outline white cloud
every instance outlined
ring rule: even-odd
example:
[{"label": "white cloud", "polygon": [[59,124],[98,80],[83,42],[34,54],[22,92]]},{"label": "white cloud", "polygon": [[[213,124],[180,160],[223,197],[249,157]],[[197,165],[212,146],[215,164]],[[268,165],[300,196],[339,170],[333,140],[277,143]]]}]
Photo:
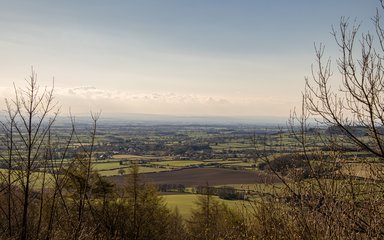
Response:
[{"label": "white cloud", "polygon": [[56,93],[61,97],[68,98],[68,97],[84,99],[84,100],[117,101],[115,102],[121,101],[144,102],[150,103],[155,102],[161,103],[176,104],[209,104],[213,105],[218,104],[230,104],[230,100],[220,97],[216,97],[199,95],[195,94],[177,94],[172,92],[164,93],[130,93],[125,91],[113,90],[106,90],[98,89],[94,87],[90,86],[83,86],[85,87],[67,88],[56,89]]},{"label": "white cloud", "polygon": [[[153,114],[200,116],[277,116],[288,117],[290,109],[300,105],[300,99],[288,99],[283,96],[264,96],[260,95],[250,96],[234,94],[233,96],[221,95],[211,96],[191,93],[187,94],[183,94],[174,92],[131,92],[120,90],[111,90],[101,89],[91,86],[81,86],[83,87],[65,88],[55,88],[55,97],[61,106],[62,114],[67,114],[70,108],[73,114],[82,114],[101,110],[105,115],[112,114],[138,113]],[[13,98],[13,87],[0,87],[0,93],[3,98]],[[0,109],[5,110],[4,101],[0,100]]]},{"label": "white cloud", "polygon": [[296,100],[280,98],[276,96],[246,96],[238,97],[232,96],[210,96],[198,94],[183,94],[172,92],[150,92],[152,93],[143,92],[137,93],[119,90],[109,90],[99,89],[92,86],[85,86],[81,87],[56,89],[57,97],[65,109],[70,107],[74,113],[85,113],[91,110],[96,111],[101,109],[105,114],[128,113],[140,113],[159,114],[182,115],[200,115],[245,116],[288,116],[289,112],[297,103]]}]

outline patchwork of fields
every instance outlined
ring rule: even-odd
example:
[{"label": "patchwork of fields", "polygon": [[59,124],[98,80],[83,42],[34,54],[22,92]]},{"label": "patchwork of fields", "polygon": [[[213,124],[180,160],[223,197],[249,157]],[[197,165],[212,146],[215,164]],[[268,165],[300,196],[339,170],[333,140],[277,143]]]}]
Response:
[{"label": "patchwork of fields", "polygon": [[[202,186],[208,186],[217,187],[224,186],[233,188],[237,191],[243,191],[245,186],[251,190],[255,185],[257,189],[252,192],[270,192],[273,187],[281,184],[281,180],[269,170],[265,163],[265,159],[270,159],[274,165],[275,158],[288,163],[303,151],[288,129],[247,125],[147,125],[143,124],[131,125],[126,123],[119,125],[103,125],[99,126],[91,161],[91,169],[117,185],[122,185],[125,181],[125,176],[129,174],[133,165],[139,166],[139,172],[143,180],[157,186],[164,185],[171,186],[170,192],[161,192],[171,208],[177,206],[185,217],[189,214],[193,204],[193,200],[197,195],[191,193],[190,189]],[[346,162],[339,170],[343,174],[364,178],[370,177],[370,168],[359,162],[364,159],[374,162],[374,158],[365,152],[354,150],[342,151],[339,158]],[[51,183],[51,173],[59,169],[63,170],[70,166],[72,160],[80,146],[86,148],[90,146],[86,131],[78,133],[82,144],[75,143],[69,146],[68,157],[49,164],[45,186],[49,187]],[[319,150],[317,135],[327,136],[327,130],[319,128],[307,136],[309,156]],[[289,174],[298,170],[305,170],[305,166],[301,165],[295,160],[291,165],[284,163],[276,166],[290,180]],[[34,188],[38,188],[43,184],[38,180],[44,169],[38,167],[33,175],[34,181]],[[312,159],[311,162],[316,166],[327,163],[325,153],[325,159]],[[183,192],[175,194],[175,190],[171,188],[177,185],[182,185]],[[68,129],[63,127],[61,139],[65,139]],[[16,179],[19,175],[18,170],[14,168],[12,177]],[[245,201],[229,201],[229,205],[235,203],[244,205]],[[0,172],[0,177],[6,178],[2,176],[5,169]]]}]

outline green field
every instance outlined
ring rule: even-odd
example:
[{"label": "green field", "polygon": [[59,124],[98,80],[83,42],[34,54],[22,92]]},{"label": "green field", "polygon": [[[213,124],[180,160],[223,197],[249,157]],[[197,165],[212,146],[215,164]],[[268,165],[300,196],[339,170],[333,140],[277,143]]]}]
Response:
[{"label": "green field", "polygon": [[[30,179],[31,185],[32,188],[37,189],[41,188],[43,184],[43,172],[32,172],[31,175]],[[23,177],[23,172],[19,170],[11,170],[11,181],[16,185],[20,185]],[[54,183],[53,182],[54,179],[51,173],[45,173],[45,180],[44,184],[46,188],[52,187]],[[8,170],[4,169],[0,169],[0,181],[3,182],[7,182],[7,178]]]},{"label": "green field", "polygon": [[159,158],[155,156],[145,155],[139,155],[123,154],[115,154],[117,155],[113,155],[113,159],[126,160],[133,160],[131,161],[140,160],[146,160],[157,159]]},{"label": "green field", "polygon": [[[187,219],[191,217],[192,210],[197,207],[196,206],[195,202],[197,201],[197,197],[202,195],[192,194],[178,194],[174,195],[166,195],[162,196],[167,204],[168,208],[172,210],[176,208],[177,208],[181,216],[185,219]],[[212,198],[221,202],[225,204],[230,208],[234,210],[239,210],[245,208],[251,209],[252,207],[252,203],[246,201],[238,200],[225,200],[221,199],[216,196],[212,196]]]},{"label": "green field", "polygon": [[187,160],[179,160],[175,161],[164,161],[154,162],[151,164],[158,165],[159,165],[171,167],[185,167],[193,165],[197,165],[204,164],[204,162],[203,161]]},{"label": "green field", "polygon": [[119,168],[121,167],[120,162],[116,161],[112,161],[110,162],[96,162],[92,164],[92,169],[95,170],[108,170],[112,169]]},{"label": "green field", "polygon": [[[119,171],[122,170],[124,171],[123,174],[129,174],[130,172],[130,167],[123,167],[118,169],[102,170],[98,170],[98,173],[102,176],[106,176],[104,177],[110,176],[114,176],[121,175]],[[164,171],[168,171],[168,169],[156,168],[141,166],[139,168],[139,173],[151,173]]]}]

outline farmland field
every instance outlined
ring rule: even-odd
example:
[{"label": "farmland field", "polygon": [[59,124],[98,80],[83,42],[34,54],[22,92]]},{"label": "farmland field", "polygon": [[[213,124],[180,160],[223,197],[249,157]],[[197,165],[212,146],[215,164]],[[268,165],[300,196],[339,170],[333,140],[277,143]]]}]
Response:
[{"label": "farmland field", "polygon": [[[176,207],[177,208],[181,216],[185,219],[191,218],[191,214],[194,208],[196,208],[196,203],[198,196],[202,196],[201,195],[195,194],[170,194],[168,195],[164,195],[162,196],[166,203],[168,208],[173,211]],[[230,208],[234,210],[240,210],[244,207],[250,209],[252,208],[251,203],[247,202],[248,201],[236,200],[237,201],[229,200],[225,200],[221,199],[216,196],[212,196],[212,198],[227,205]]]},{"label": "farmland field", "polygon": [[184,167],[194,165],[204,164],[205,163],[201,161],[189,160],[183,160],[181,161],[162,161],[153,163],[153,164],[158,165],[160,165],[172,167]]},{"label": "farmland field", "polygon": [[[204,185],[208,184],[212,186],[218,185],[231,184],[244,184],[267,183],[276,183],[280,182],[278,178],[274,175],[261,172],[248,171],[242,170],[237,170],[218,168],[192,168],[190,169],[185,169],[173,171],[160,172],[156,173],[147,173],[142,175],[143,179],[151,183],[156,184],[182,184],[186,186],[193,186]],[[109,179],[120,185],[123,181],[123,177],[119,176],[109,177]]]},{"label": "farmland field", "polygon": [[[131,173],[130,172],[130,167],[121,167],[117,169],[110,169],[98,170],[98,173],[102,176],[106,177],[122,175]],[[152,173],[164,171],[167,171],[167,169],[156,168],[146,167],[140,167],[139,169],[139,173]]]},{"label": "farmland field", "polygon": [[146,155],[141,156],[129,154],[115,154],[117,155],[113,155],[113,159],[119,159],[136,160],[140,160],[151,159],[155,158],[154,156],[150,156]]},{"label": "farmland field", "polygon": [[[272,160],[282,158],[283,171],[290,172],[301,171],[298,165],[286,166],[284,162],[294,158],[302,153],[301,147],[295,142],[287,129],[258,127],[253,125],[176,125],[163,125],[129,124],[123,123],[119,125],[101,125],[91,160],[91,169],[120,187],[127,182],[126,178],[134,164],[138,166],[141,179],[156,186],[170,209],[177,208],[184,219],[188,219],[193,209],[201,186],[207,186],[218,189],[223,188],[232,189],[239,193],[246,193],[246,199],[251,200],[277,193],[282,193],[283,185],[278,177],[268,170],[265,159]],[[340,158],[345,162],[338,172],[343,174],[363,178],[370,178],[370,167],[380,165],[366,165],[363,161],[376,162],[367,152],[350,149],[341,153]],[[50,169],[58,169],[56,162],[61,163],[64,170],[76,156],[79,144],[74,143],[65,158],[52,161]],[[231,208],[249,207],[249,202],[237,199],[229,201],[221,199],[216,191],[214,198],[226,204]],[[40,177],[44,169],[38,163],[33,176],[33,189],[41,188],[42,182]],[[321,148],[316,141],[316,134],[308,135],[309,146],[307,148],[309,154],[314,154]],[[53,186],[50,173],[44,186],[49,187]],[[319,166],[320,160],[310,160],[315,166]],[[324,129],[318,129],[317,132],[326,136]],[[283,177],[288,182],[292,180],[288,174]],[[2,154],[7,155],[6,150],[2,149]],[[7,161],[0,161],[5,167]],[[63,137],[68,133],[62,131]],[[86,139],[85,132],[81,137]],[[90,146],[86,142],[83,147]],[[12,174],[13,179],[17,176]]]}]

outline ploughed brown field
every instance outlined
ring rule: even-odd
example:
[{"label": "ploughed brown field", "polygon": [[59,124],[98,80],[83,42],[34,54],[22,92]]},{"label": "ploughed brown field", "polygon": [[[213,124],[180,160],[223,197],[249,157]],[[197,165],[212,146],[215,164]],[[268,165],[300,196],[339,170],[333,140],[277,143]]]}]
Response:
[{"label": "ploughed brown field", "polygon": [[[277,183],[281,181],[274,175],[261,172],[250,171],[242,170],[236,170],[220,168],[191,168],[189,169],[184,169],[171,171],[167,172],[149,173],[140,174],[145,181],[155,184],[182,184],[186,186],[195,186],[208,184],[212,186],[216,185],[233,184],[242,184],[265,183]],[[118,186],[124,182],[124,176],[112,176],[107,178],[115,182]]]}]

